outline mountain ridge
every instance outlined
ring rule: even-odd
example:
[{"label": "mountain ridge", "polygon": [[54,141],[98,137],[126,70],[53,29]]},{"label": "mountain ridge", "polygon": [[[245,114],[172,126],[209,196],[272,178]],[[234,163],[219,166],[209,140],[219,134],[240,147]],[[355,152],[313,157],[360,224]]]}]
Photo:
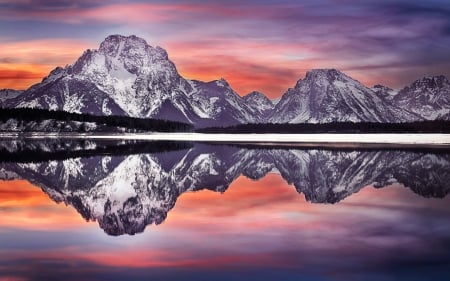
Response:
[{"label": "mountain ridge", "polygon": [[441,119],[450,120],[450,83],[445,76],[424,77],[415,81],[397,92],[381,85],[369,88],[337,69],[314,69],[307,72],[304,78],[298,80],[293,88],[289,88],[276,103],[270,100],[263,94],[255,91],[241,98],[224,78],[207,82],[186,79],[181,76],[165,50],[160,47],[152,47],[143,39],[136,36],[110,35],[102,42],[97,50],[86,50],[74,63],[63,68],[58,67],[53,70],[39,83],[20,93],[11,92],[0,97],[0,107],[29,107],[99,115],[123,115],[141,118],[161,118],[173,121],[188,122],[198,127],[217,126],[227,126],[246,123],[317,123],[340,122],[377,122],[386,123]]}]

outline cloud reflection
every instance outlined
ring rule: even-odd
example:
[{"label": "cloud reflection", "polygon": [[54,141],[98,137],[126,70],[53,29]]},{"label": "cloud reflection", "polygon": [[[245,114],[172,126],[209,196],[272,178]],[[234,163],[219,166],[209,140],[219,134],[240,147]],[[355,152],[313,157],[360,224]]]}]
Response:
[{"label": "cloud reflection", "polygon": [[35,186],[24,180],[15,180],[13,181],[0,181],[0,213],[2,218],[0,224],[0,229],[7,229],[12,228],[26,230],[69,230],[86,226],[86,222],[79,215],[75,210],[62,204],[55,204],[40,188]]},{"label": "cloud reflection", "polygon": [[[136,279],[145,279],[151,274],[158,280],[174,280],[182,275],[196,277],[201,276],[244,279],[248,274],[261,280],[272,280],[284,272],[286,279],[306,276],[306,280],[358,280],[363,276],[369,280],[387,280],[396,276],[400,278],[415,278],[427,276],[446,276],[442,268],[450,261],[448,237],[450,229],[447,218],[450,213],[448,197],[443,200],[422,198],[399,186],[392,186],[378,190],[368,187],[337,205],[321,205],[308,203],[276,174],[269,174],[260,181],[256,182],[243,177],[238,178],[224,194],[205,191],[186,193],[180,197],[174,209],[163,224],[146,232],[140,239],[121,239],[105,236],[100,239],[94,238],[91,231],[66,236],[72,229],[58,223],[60,229],[47,230],[59,247],[29,251],[2,248],[0,275],[35,280],[53,276],[67,276],[69,281],[78,278],[124,276],[130,274]],[[29,197],[25,202],[39,202],[34,193],[25,186],[26,191],[20,196]],[[14,232],[2,230],[1,236],[14,240]],[[68,216],[65,224],[79,225],[76,218]],[[51,215],[55,210],[47,209],[39,215]],[[19,188],[24,188],[23,182],[9,182]],[[21,232],[34,232],[33,227],[26,227]],[[37,239],[28,243],[39,245],[41,241]],[[2,220],[1,230],[9,225]],[[16,239],[25,238],[19,234]]]}]

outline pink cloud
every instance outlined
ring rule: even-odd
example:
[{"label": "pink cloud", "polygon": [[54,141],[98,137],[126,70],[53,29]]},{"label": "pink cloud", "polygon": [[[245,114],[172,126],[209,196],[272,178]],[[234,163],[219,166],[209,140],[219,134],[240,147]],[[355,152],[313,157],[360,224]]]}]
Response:
[{"label": "pink cloud", "polygon": [[64,9],[54,10],[36,9],[8,10],[0,11],[0,18],[12,20],[31,20],[54,21],[75,24],[81,24],[89,22],[127,24],[161,22],[170,20],[180,18],[182,14],[188,13],[195,14],[216,11],[230,15],[229,9],[216,9],[207,5],[161,4],[137,3],[128,3],[126,4],[114,4],[91,7],[71,7]]},{"label": "pink cloud", "polygon": [[85,220],[73,209],[68,207],[63,204],[57,204],[53,201],[39,188],[24,180],[15,180],[11,181],[0,181],[0,207],[5,214],[0,221],[0,228],[6,228],[13,227],[18,229],[35,230],[64,230],[73,228],[88,227],[93,224],[87,224]]}]

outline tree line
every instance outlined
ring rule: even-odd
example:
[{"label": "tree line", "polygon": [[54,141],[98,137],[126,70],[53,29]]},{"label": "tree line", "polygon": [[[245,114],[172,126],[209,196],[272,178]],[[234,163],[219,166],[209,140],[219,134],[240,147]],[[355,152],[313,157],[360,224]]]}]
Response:
[{"label": "tree line", "polygon": [[27,108],[0,108],[0,121],[6,121],[10,119],[14,119],[25,122],[50,120],[65,121],[91,122],[111,127],[121,127],[143,131],[173,132],[178,131],[193,131],[194,127],[190,124],[180,122],[164,120],[143,118],[139,118],[124,116],[103,116],[87,114],[71,113],[63,111],[57,111],[41,109]]},{"label": "tree line", "polygon": [[196,132],[207,133],[284,133],[288,134],[315,133],[450,133],[450,121],[438,120],[434,121],[422,121],[403,123],[386,123],[364,122],[352,123],[354,122],[341,122],[319,123],[314,124],[310,123],[293,124],[285,123],[282,124],[276,123],[240,124],[227,127],[212,127],[197,129]]}]

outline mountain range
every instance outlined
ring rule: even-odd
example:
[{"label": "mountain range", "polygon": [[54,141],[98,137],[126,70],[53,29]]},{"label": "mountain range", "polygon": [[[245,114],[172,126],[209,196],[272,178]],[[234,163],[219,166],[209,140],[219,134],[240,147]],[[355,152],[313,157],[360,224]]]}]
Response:
[{"label": "mountain range", "polygon": [[[25,150],[39,150],[51,152],[90,150],[89,157],[79,157],[47,161],[40,153],[38,162],[19,163],[12,161],[0,163],[0,180],[24,179],[41,188],[54,201],[72,206],[87,220],[98,222],[105,232],[111,235],[135,234],[143,231],[148,224],[159,224],[163,222],[181,194],[185,192],[207,189],[218,192],[225,192],[233,181],[242,175],[254,180],[260,179],[269,173],[277,173],[300,194],[304,195],[307,201],[315,203],[336,203],[370,185],[379,188],[398,183],[425,197],[443,197],[450,193],[450,154],[400,150],[332,150],[285,148],[249,148],[233,146],[198,144],[182,146],[178,145],[175,150],[158,152],[152,144],[147,145],[154,151],[131,154],[113,154],[114,149],[107,150],[102,154],[95,155],[96,148],[103,146],[93,141],[73,142],[64,147],[60,140],[46,141],[33,141],[14,140],[0,142],[0,150],[13,153]],[[136,142],[135,147],[141,148],[142,144]]]},{"label": "mountain range", "polygon": [[319,123],[351,121],[349,122],[380,122],[385,123],[427,120],[450,120],[450,81],[444,76],[424,77],[397,91],[381,85],[370,88],[336,69],[315,69],[307,72],[306,76],[285,92],[279,100],[270,100],[264,94],[254,91],[242,97],[235,92],[226,80],[222,79],[207,82],[185,79],[180,75],[164,49],[150,46],[144,39],[134,36],[110,35],[102,42],[97,50],[86,50],[76,62],[63,68],[57,67],[39,83],[24,91],[0,90],[0,107],[28,107],[100,115],[123,115],[142,118],[154,118],[191,123],[197,127],[216,126],[225,126],[246,123]]}]

